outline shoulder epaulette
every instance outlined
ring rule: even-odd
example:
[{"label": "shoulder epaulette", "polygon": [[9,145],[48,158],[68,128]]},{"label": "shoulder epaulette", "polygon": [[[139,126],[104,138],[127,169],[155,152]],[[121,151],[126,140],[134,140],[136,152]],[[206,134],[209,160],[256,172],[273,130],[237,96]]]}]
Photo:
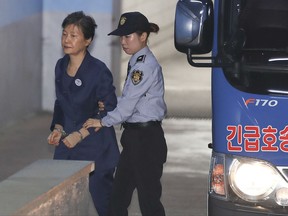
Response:
[{"label": "shoulder epaulette", "polygon": [[142,55],[138,57],[136,61],[136,63],[139,62],[144,62],[145,61],[146,55]]}]

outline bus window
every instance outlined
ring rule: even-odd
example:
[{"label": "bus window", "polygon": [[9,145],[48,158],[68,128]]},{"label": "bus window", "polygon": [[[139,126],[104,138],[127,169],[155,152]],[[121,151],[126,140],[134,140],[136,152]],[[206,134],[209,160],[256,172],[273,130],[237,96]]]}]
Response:
[{"label": "bus window", "polygon": [[[252,93],[265,94],[288,94],[288,12],[288,0],[224,0],[221,5],[222,11],[218,21],[223,20],[223,24],[219,26],[219,44],[224,44],[219,51],[225,61],[229,61],[236,62],[236,67],[231,67],[223,68],[227,79],[230,83],[240,90]],[[226,8],[234,8],[232,11]]]}]

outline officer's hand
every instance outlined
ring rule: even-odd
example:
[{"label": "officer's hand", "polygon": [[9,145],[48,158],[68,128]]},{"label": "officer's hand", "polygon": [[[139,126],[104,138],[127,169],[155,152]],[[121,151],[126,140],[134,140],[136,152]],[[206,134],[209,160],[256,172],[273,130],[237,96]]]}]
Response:
[{"label": "officer's hand", "polygon": [[48,143],[48,144],[58,146],[59,144],[60,138],[61,140],[62,133],[59,131],[55,129],[50,133],[50,134],[47,139]]},{"label": "officer's hand", "polygon": [[62,140],[65,145],[69,148],[71,148],[75,147],[82,139],[81,135],[78,131],[76,132],[77,131],[73,132],[66,137]]},{"label": "officer's hand", "polygon": [[99,101],[98,100],[98,105],[99,111],[104,111],[105,108],[104,103],[105,102]]},{"label": "officer's hand", "polygon": [[97,119],[95,119],[89,118],[83,125],[84,128],[87,129],[93,127],[95,128],[95,131],[97,131],[102,127],[101,122],[101,120]]}]

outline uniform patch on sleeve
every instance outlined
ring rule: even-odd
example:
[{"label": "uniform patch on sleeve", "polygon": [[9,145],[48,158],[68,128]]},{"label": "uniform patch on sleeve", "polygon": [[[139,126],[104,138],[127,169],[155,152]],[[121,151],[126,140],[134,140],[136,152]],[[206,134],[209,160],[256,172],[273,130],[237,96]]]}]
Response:
[{"label": "uniform patch on sleeve", "polygon": [[139,84],[142,80],[143,76],[143,72],[139,70],[135,70],[132,72],[131,79],[133,84],[135,85]]}]

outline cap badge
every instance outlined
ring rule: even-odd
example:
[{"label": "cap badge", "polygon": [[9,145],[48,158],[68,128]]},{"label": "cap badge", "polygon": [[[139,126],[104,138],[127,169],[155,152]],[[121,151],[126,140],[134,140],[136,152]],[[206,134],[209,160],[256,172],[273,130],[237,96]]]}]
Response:
[{"label": "cap badge", "polygon": [[124,25],[126,21],[127,18],[125,17],[121,17],[120,21],[120,25]]},{"label": "cap badge", "polygon": [[143,72],[138,70],[136,70],[132,72],[132,77],[131,75],[132,83],[135,85],[139,84],[142,80],[143,76]]}]

